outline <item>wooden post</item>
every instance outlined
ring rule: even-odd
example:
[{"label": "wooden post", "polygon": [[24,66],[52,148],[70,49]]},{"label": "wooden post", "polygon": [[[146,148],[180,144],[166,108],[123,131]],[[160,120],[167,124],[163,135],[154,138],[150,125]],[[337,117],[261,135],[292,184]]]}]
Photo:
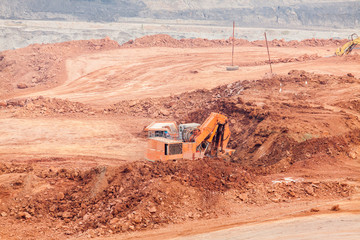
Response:
[{"label": "wooden post", "polygon": [[227,66],[226,69],[228,71],[234,71],[239,69],[239,67],[238,66],[234,66],[234,52],[235,36],[235,21],[233,21],[233,28],[232,43],[232,57],[231,66]]},{"label": "wooden post", "polygon": [[235,21],[233,21],[233,32],[232,47],[232,66],[234,66],[234,37],[235,25]]},{"label": "wooden post", "polygon": [[270,66],[271,74],[273,73],[272,68],[270,55],[269,50],[268,43],[267,39],[266,32],[264,32],[265,39],[267,48],[268,57]]}]

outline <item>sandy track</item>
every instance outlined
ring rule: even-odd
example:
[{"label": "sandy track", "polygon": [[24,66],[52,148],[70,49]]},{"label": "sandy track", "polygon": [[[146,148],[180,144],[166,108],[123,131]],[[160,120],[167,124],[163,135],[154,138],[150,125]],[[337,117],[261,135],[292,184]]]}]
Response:
[{"label": "sandy track", "polygon": [[290,219],[272,222],[257,224],[252,224],[210,233],[202,234],[186,237],[182,237],[174,238],[174,240],[210,240],[214,239],[219,240],[235,240],[246,239],[251,240],[253,239],[260,240],[290,239],[295,240],[320,240],[324,239],[333,240],[357,240],[360,235],[360,214],[333,214],[331,215],[322,215]]},{"label": "sandy track", "polygon": [[[262,240],[289,239],[293,240],[318,239],[325,239],[338,240],[342,239],[353,240],[357,240],[359,235],[359,205],[359,195],[353,196],[351,200],[347,199],[333,202],[318,201],[289,203],[262,206],[260,211],[257,206],[249,206],[238,211],[238,213],[231,217],[221,217],[215,219],[187,222],[177,225],[171,225],[161,229],[156,229],[142,233],[138,232],[115,235],[111,237],[98,237],[97,240],[133,240],[137,239],[150,240],[194,240],[201,239],[238,240],[246,239],[253,240],[257,239]],[[340,204],[341,211],[337,213],[329,210],[333,204]],[[320,209],[320,213],[312,213],[308,211],[312,208]]]}]

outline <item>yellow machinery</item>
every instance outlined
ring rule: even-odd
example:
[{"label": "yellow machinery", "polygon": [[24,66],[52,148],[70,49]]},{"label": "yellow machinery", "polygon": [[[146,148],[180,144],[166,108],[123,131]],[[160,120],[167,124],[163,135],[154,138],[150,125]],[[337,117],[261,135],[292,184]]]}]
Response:
[{"label": "yellow machinery", "polygon": [[358,37],[358,35],[354,33],[349,38],[350,41],[345,44],[341,47],[338,48],[335,53],[337,56],[341,56],[349,54],[356,46],[358,44],[360,44],[360,37]]},{"label": "yellow machinery", "polygon": [[148,132],[148,145],[146,153],[146,158],[153,161],[160,160],[191,159],[200,158],[206,156],[218,156],[218,154],[226,154],[231,155],[234,150],[226,148],[230,138],[230,131],[227,117],[218,113],[211,113],[202,125],[196,123],[180,124],[178,128],[174,122],[154,122],[144,129]]}]

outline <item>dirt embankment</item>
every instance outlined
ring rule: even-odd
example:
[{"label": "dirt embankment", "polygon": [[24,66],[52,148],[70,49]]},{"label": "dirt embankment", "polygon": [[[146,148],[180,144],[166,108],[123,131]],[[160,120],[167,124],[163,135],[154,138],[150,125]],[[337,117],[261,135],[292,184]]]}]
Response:
[{"label": "dirt embankment", "polygon": [[47,98],[41,96],[33,98],[22,98],[10,99],[6,101],[0,101],[0,109],[2,108],[10,113],[14,117],[40,117],[38,116],[54,117],[58,116],[59,117],[79,115],[88,116],[94,115],[99,112],[93,109],[92,107],[81,103],[72,101],[54,98]]},{"label": "dirt embankment", "polygon": [[[168,35],[163,34],[154,35],[146,36],[133,40],[131,40],[123,44],[122,47],[177,47],[181,48],[204,47],[211,47],[232,46],[232,38],[227,39],[215,40],[210,40],[201,38],[191,39],[183,39],[177,40]],[[270,47],[294,47],[309,46],[313,47],[326,46],[338,46],[343,44],[348,40],[322,39],[316,39],[307,39],[300,41],[292,40],[294,41],[285,41],[284,39],[278,40],[276,39],[268,42]],[[235,39],[233,43],[237,46],[254,46],[265,47],[266,45],[264,40],[249,41],[244,39]]]},{"label": "dirt embankment", "polygon": [[[308,181],[304,179],[269,181],[251,169],[245,170],[241,164],[228,162],[220,159],[204,159],[195,161],[183,160],[175,162],[137,162],[123,165],[117,168],[109,167],[99,167],[88,170],[66,169],[59,169],[37,170],[30,167],[24,167],[13,165],[1,165],[0,178],[12,173],[12,178],[1,183],[2,199],[1,215],[11,219],[15,218],[28,224],[37,222],[45,217],[53,222],[55,230],[63,232],[68,235],[100,236],[114,233],[156,228],[169,223],[179,223],[187,220],[213,218],[220,215],[233,213],[225,207],[230,202],[248,205],[262,205],[290,201],[294,199],[308,200],[320,198],[332,200],[346,197],[357,191],[353,186],[335,181]],[[36,187],[38,191],[32,194],[28,193],[30,187]]]}]

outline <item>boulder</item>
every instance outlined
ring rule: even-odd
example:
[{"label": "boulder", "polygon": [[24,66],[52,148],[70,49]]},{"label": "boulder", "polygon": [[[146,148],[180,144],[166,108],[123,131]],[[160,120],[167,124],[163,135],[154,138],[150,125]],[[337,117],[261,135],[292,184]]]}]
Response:
[{"label": "boulder", "polygon": [[70,218],[74,215],[70,212],[66,212],[68,211],[64,212],[60,215],[64,218]]},{"label": "boulder", "polygon": [[29,87],[24,83],[19,83],[18,85],[17,83],[17,88],[21,89],[25,89]]},{"label": "boulder", "polygon": [[7,105],[16,106],[22,107],[25,106],[25,100],[23,99],[11,99],[7,101]]},{"label": "boulder", "polygon": [[120,220],[118,218],[114,218],[110,220],[110,225],[116,225]]},{"label": "boulder", "polygon": [[30,219],[31,217],[31,215],[27,212],[19,212],[17,217],[20,219]]},{"label": "boulder", "polygon": [[60,192],[58,193],[56,198],[58,199],[56,200],[60,200],[64,199],[65,196],[63,192]]},{"label": "boulder", "polygon": [[160,112],[163,116],[169,116],[170,115],[170,111],[169,111],[165,109],[161,109]]},{"label": "boulder", "polygon": [[156,213],[157,210],[155,206],[151,207],[149,209],[150,214],[151,213]]},{"label": "boulder", "polygon": [[307,194],[313,196],[314,195],[314,191],[312,187],[310,186],[306,186],[304,189]]}]

